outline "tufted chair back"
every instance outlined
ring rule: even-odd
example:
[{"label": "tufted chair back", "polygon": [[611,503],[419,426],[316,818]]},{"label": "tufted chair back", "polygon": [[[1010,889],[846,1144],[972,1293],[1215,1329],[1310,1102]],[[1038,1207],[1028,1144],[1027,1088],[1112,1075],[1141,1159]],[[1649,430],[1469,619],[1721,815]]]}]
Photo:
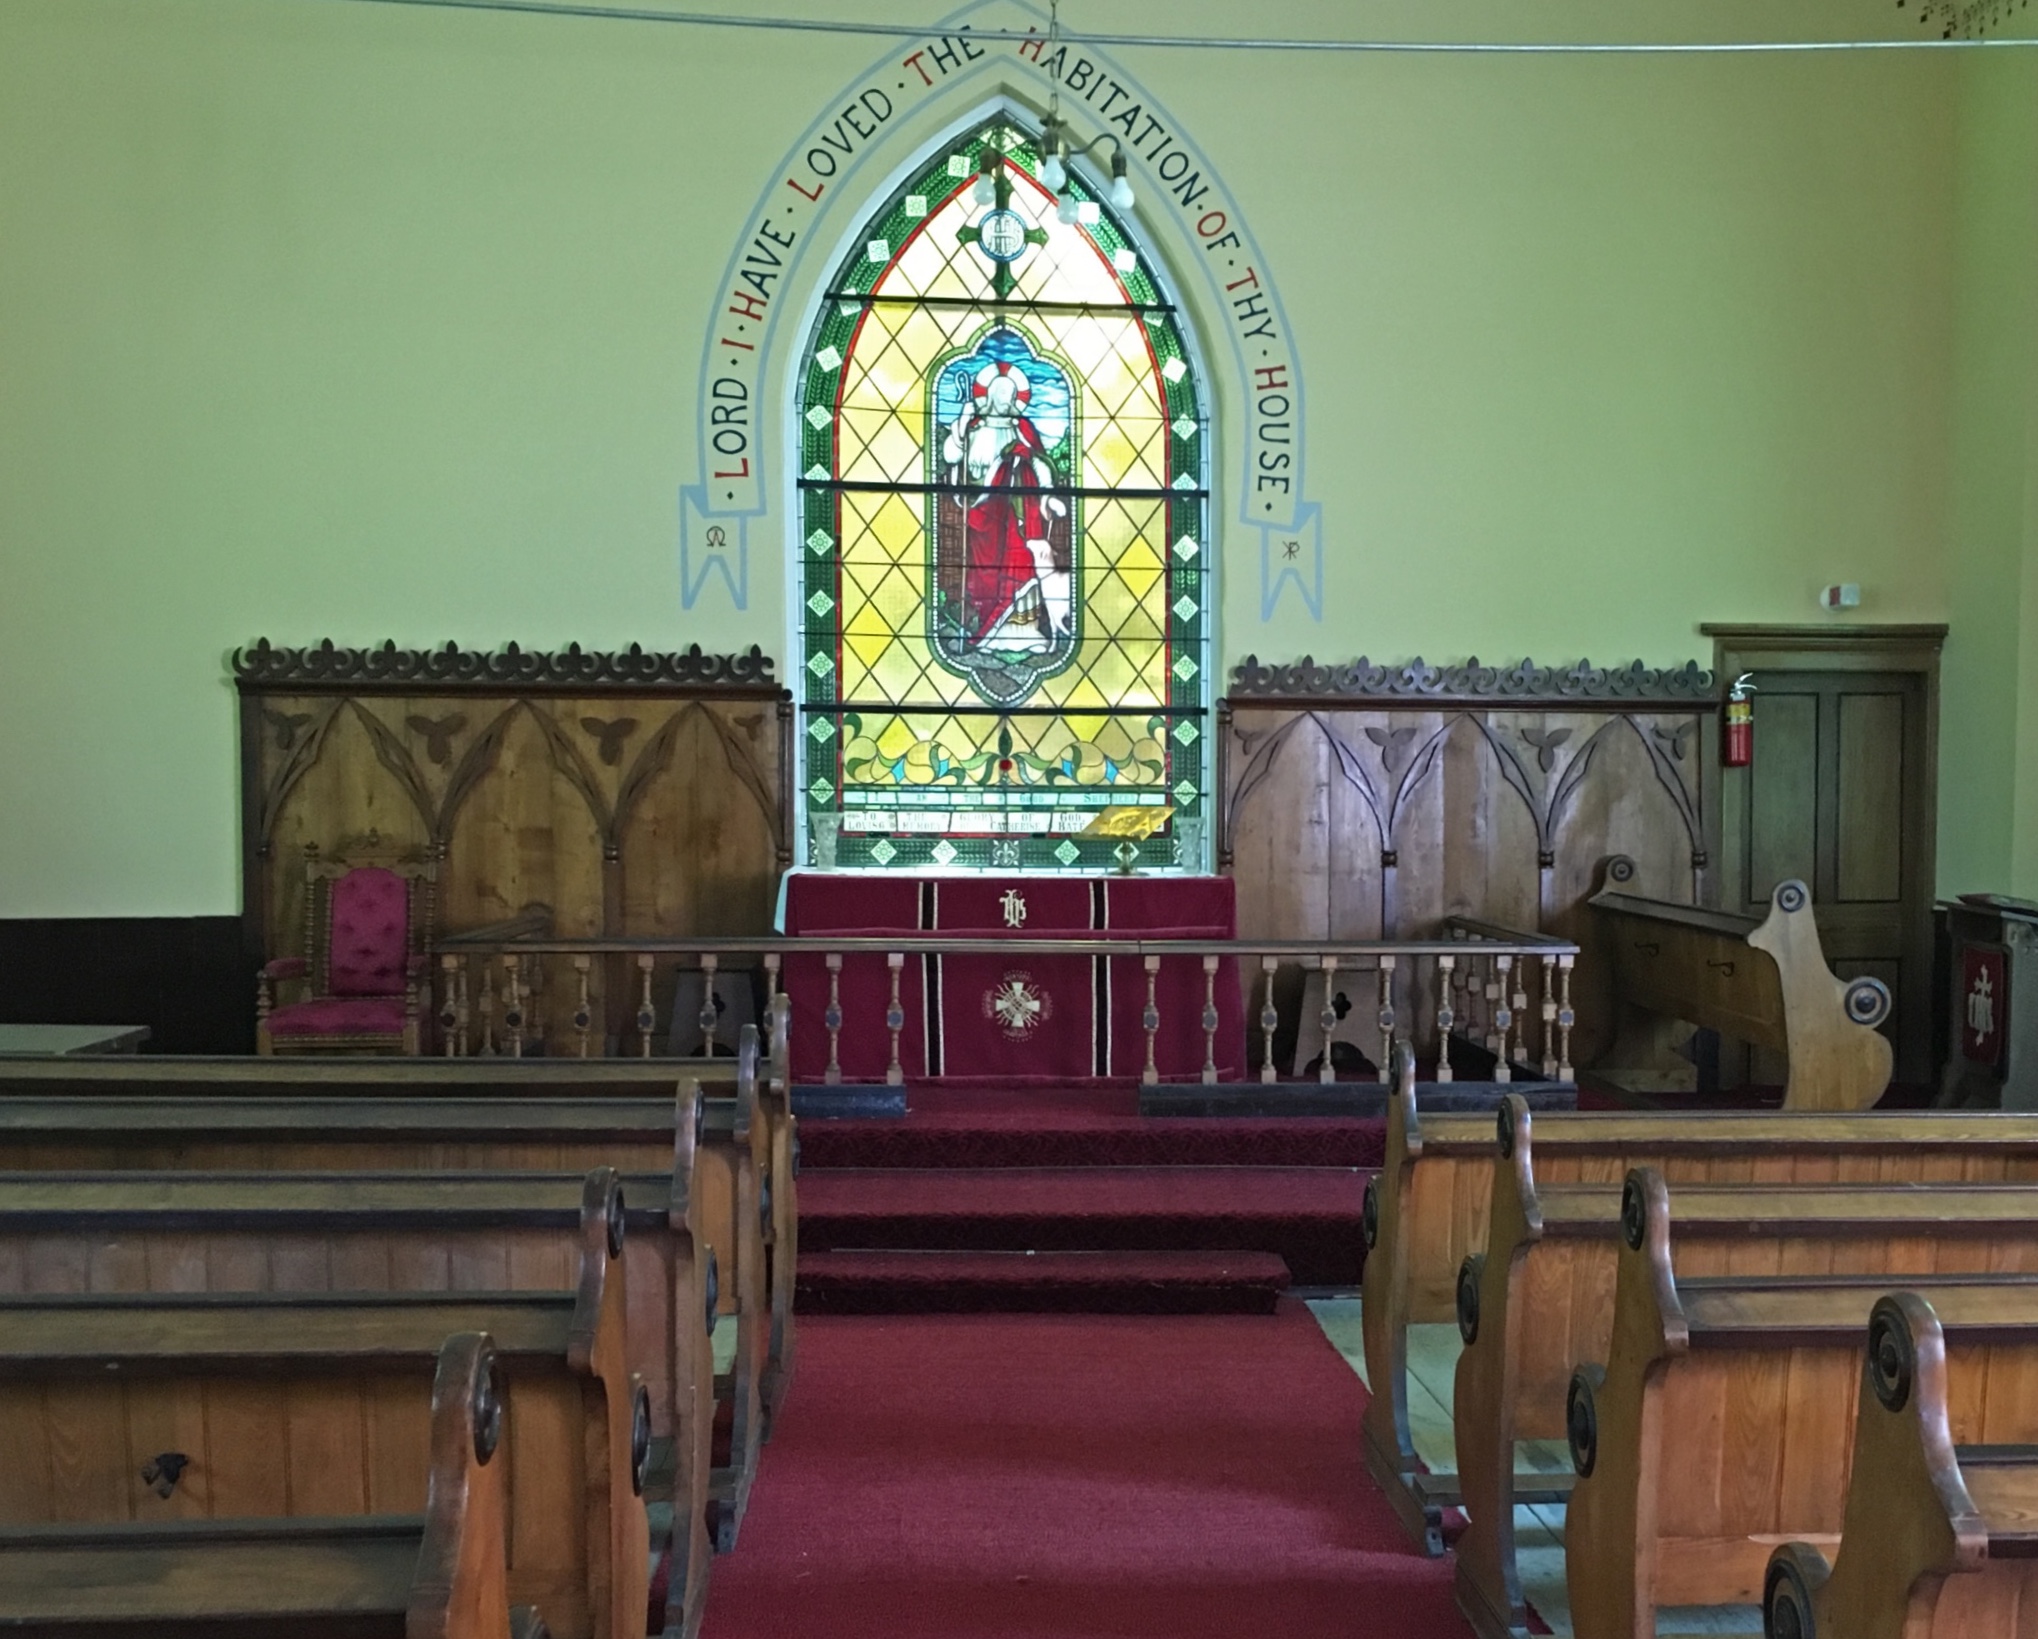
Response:
[{"label": "tufted chair back", "polygon": [[352,869],[329,884],[328,899],[327,992],[335,996],[387,996],[404,994],[410,942],[410,882],[391,869],[370,866]]}]

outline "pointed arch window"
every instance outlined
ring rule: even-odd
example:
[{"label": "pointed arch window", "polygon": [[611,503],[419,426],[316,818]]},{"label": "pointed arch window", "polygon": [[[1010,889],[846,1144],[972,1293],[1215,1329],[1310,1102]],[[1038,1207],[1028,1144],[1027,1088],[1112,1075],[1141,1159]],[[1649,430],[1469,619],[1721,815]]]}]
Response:
[{"label": "pointed arch window", "polygon": [[[1171,809],[1169,822],[1139,846],[1141,867],[1200,868],[1208,762],[1210,564],[1207,476],[1208,423],[1180,315],[1125,225],[1075,176],[1056,197],[1039,185],[1036,136],[1000,115],[936,154],[870,221],[828,284],[799,375],[801,737],[810,857],[846,867],[1086,870],[1114,864],[1121,841],[1093,829],[1107,808]],[[994,149],[993,202],[979,203],[976,184],[987,147]]]}]

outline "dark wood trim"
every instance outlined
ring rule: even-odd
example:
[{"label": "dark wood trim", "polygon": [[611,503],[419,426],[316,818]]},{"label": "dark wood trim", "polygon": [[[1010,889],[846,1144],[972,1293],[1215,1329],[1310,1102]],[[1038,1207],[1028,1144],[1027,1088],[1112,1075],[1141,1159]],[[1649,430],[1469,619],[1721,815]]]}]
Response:
[{"label": "dark wood trim", "polygon": [[650,652],[635,644],[622,652],[583,651],[577,643],[557,652],[523,649],[513,641],[500,651],[463,650],[454,642],[431,650],[399,649],[393,641],[360,649],[335,645],[330,639],[302,648],[275,646],[263,637],[251,648],[236,651],[231,661],[237,687],[244,693],[268,690],[297,694],[440,693],[459,691],[518,696],[549,692],[584,694],[697,691],[725,698],[789,699],[773,675],[775,661],[754,644],[747,653],[711,655],[696,644],[683,651]]},{"label": "dark wood trim", "polygon": [[1436,667],[1418,657],[1401,667],[1377,665],[1364,656],[1344,665],[1319,664],[1309,655],[1290,663],[1264,663],[1249,653],[1232,669],[1228,704],[1305,708],[1327,705],[1373,708],[1603,709],[1613,711],[1710,710],[1719,704],[1715,675],[1689,660],[1680,668],[1651,669],[1637,660],[1624,667],[1598,668],[1583,660],[1567,668],[1545,667],[1526,659],[1511,668],[1486,667],[1474,657],[1461,665]]}]

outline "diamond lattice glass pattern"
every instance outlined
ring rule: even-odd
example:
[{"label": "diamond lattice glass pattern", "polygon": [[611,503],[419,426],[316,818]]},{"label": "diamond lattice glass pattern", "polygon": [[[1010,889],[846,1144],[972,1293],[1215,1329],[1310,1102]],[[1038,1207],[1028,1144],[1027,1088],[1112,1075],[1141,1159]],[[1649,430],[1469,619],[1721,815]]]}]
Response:
[{"label": "diamond lattice glass pattern", "polygon": [[[1206,797],[1207,423],[1175,313],[1122,225],[1077,178],[1069,182],[1081,219],[1065,224],[1039,181],[1034,137],[1002,117],[939,154],[879,212],[837,273],[809,343],[801,399],[803,675],[808,816],[828,815],[838,866],[1089,869],[1114,865],[1119,839],[1080,835],[1104,807],[1172,805],[1178,817],[1199,816]],[[1178,854],[1172,822],[1140,845],[1142,866],[1199,868]],[[993,206],[974,200],[985,146],[998,152]]]}]

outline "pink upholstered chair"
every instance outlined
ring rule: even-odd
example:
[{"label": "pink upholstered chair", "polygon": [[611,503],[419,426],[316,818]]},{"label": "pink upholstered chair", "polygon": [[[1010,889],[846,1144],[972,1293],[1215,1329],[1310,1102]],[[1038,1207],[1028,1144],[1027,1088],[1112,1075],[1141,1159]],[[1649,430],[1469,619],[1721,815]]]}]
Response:
[{"label": "pink upholstered chair", "polygon": [[[309,844],[305,864],[306,955],[269,961],[258,980],[257,1048],[260,1054],[376,1051],[417,1055],[421,1052],[420,991],[426,974],[434,873],[431,863],[408,858],[363,864],[321,858],[316,844]],[[277,985],[294,981],[303,983],[305,996],[283,1006],[274,1005]],[[371,835],[366,844],[371,857],[378,839]]]}]

